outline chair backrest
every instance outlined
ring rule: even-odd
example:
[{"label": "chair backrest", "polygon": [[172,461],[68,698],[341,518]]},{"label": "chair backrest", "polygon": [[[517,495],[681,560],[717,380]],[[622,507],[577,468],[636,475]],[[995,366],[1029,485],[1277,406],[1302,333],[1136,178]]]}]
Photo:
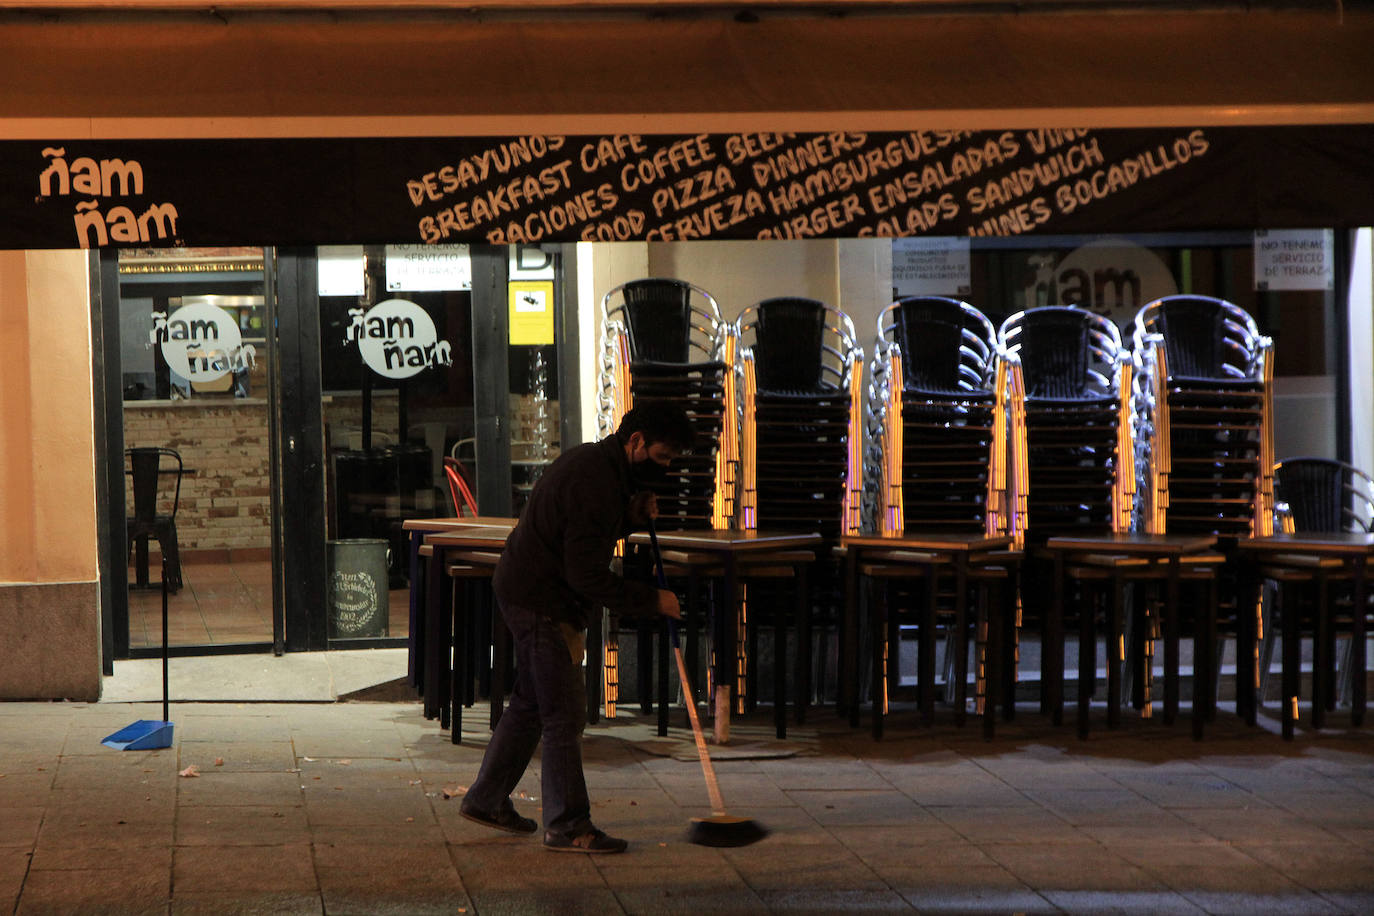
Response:
[{"label": "chair backrest", "polygon": [[444,457],[444,464],[445,473],[455,511],[455,516],[462,516],[464,507],[468,510],[468,514],[474,517],[479,515],[474,494],[466,478],[465,469],[460,461],[453,457]]},{"label": "chair backrest", "polygon": [[1031,398],[1074,399],[1103,397],[1112,394],[1116,380],[1116,365],[1121,353],[1119,332],[1112,321],[1087,310],[1066,306],[1046,306],[1015,313],[1004,321],[998,333],[999,345],[1010,357],[1020,362],[1026,395]]},{"label": "chair backrest", "polygon": [[141,522],[152,522],[157,515],[157,507],[161,484],[164,457],[174,463],[175,469],[170,516],[174,518],[179,506],[179,493],[184,466],[180,455],[176,450],[163,447],[132,447],[124,451],[129,462],[134,500],[133,517]]},{"label": "chair backrest", "polygon": [[1370,532],[1374,523],[1374,482],[1369,475],[1346,463],[1331,459],[1304,456],[1286,459],[1275,465],[1275,501],[1286,504],[1296,532],[1307,533]]},{"label": "chair backrest", "polygon": [[862,360],[862,351],[858,348],[852,323],[845,314],[816,300],[800,297],[776,297],[761,301],[745,310],[735,322],[742,348],[748,347],[754,361],[757,389],[762,392],[817,394],[833,392],[844,389],[856,360]]},{"label": "chair backrest", "polygon": [[1169,376],[1214,380],[1259,378],[1262,353],[1268,343],[1249,314],[1227,300],[1197,295],[1176,295],[1155,300],[1145,305],[1135,316],[1133,332],[1136,352],[1145,352],[1145,342],[1152,338],[1163,342]]},{"label": "chair backrest", "polygon": [[716,359],[719,346],[719,331],[723,323],[716,300],[704,290],[685,281],[669,278],[645,278],[631,281],[614,288],[602,298],[603,333],[610,333],[615,327],[624,326],[629,343],[629,359],[632,364],[641,362],[686,364]]},{"label": "chair backrest", "polygon": [[972,305],[952,298],[928,296],[912,296],[897,300],[885,308],[878,317],[878,356],[893,344],[901,348],[904,390],[953,394],[989,388],[995,368],[996,333],[988,319]]}]

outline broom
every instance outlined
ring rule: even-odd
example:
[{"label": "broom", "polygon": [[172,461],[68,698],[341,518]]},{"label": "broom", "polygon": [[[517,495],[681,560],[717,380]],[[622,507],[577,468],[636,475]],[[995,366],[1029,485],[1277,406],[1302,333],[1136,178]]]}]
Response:
[{"label": "broom", "polygon": [[[712,847],[740,847],[749,845],[765,837],[768,830],[754,820],[728,814],[717,780],[698,716],[680,642],[677,621],[671,617],[668,621],[671,641],[675,656],[686,705],[713,812],[711,817],[691,819],[686,837],[690,843]],[[648,526],[659,587],[667,589],[666,578],[654,523],[650,518]]]}]

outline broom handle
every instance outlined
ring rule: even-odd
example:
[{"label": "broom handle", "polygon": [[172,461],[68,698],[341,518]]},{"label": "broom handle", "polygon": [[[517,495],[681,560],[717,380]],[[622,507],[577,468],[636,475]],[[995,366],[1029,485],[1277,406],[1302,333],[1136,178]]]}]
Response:
[{"label": "broom handle", "polygon": [[[669,628],[680,680],[698,754],[714,814],[721,817],[727,813],[699,719],[678,635],[677,620],[668,617]],[[666,578],[654,523],[650,518],[648,526],[659,586],[666,589]]]}]

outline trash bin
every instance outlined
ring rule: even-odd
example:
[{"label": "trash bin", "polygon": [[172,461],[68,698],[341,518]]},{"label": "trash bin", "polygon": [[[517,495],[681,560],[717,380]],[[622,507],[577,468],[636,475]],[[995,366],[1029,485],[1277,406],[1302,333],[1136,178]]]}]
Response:
[{"label": "trash bin", "polygon": [[385,539],[354,538],[328,541],[329,638],[341,639],[387,636],[389,629],[389,591],[388,584],[389,545]]}]

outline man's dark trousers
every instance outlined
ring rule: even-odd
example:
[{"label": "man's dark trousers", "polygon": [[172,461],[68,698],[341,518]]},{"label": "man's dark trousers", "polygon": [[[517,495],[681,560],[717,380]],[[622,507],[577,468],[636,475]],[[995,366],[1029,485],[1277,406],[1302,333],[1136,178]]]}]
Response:
[{"label": "man's dark trousers", "polygon": [[467,803],[490,814],[502,810],[526,769],[541,738],[542,796],[545,831],[574,838],[593,829],[581,757],[581,738],[586,722],[586,691],[579,650],[574,662],[570,640],[580,649],[580,633],[532,610],[502,603],[502,615],[512,635],[516,659],[516,679],[508,704],[500,719],[485,754],[478,777],[467,793]]}]

